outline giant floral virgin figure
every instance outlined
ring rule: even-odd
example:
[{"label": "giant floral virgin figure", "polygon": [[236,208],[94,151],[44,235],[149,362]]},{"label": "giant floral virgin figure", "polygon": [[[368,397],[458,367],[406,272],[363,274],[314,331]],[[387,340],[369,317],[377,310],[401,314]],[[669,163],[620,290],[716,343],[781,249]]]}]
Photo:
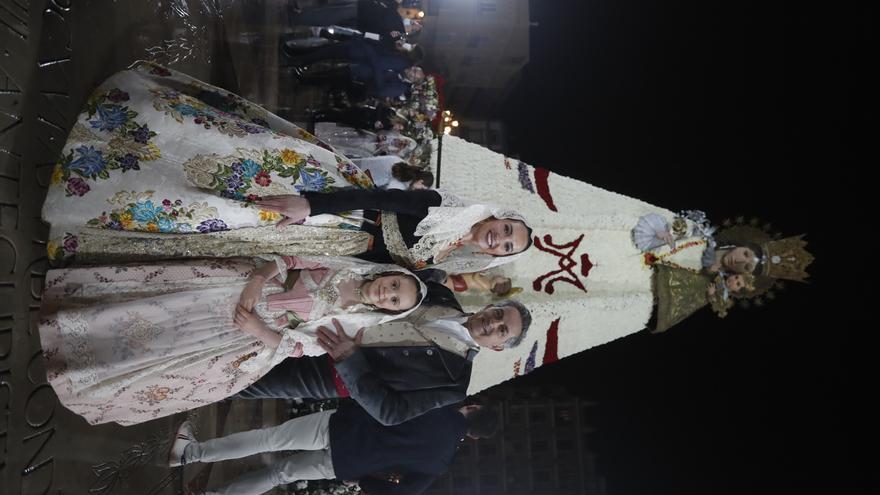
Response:
[{"label": "giant floral virgin figure", "polygon": [[[486,195],[527,215],[534,230],[534,247],[517,261],[488,273],[489,278],[499,275],[511,278],[513,286],[523,291],[516,295],[533,313],[533,331],[517,353],[482,353],[476,357],[469,392],[474,392],[597,345],[603,344],[646,328],[663,332],[706,305],[722,316],[740,299],[756,298],[772,288],[778,279],[803,280],[812,258],[805,250],[802,238],[779,239],[745,225],[716,231],[701,213],[693,211],[681,214],[512,160],[484,148],[450,136],[444,136],[442,186],[465,196]],[[485,305],[486,296],[470,291],[459,294],[464,304],[472,309]]]}]

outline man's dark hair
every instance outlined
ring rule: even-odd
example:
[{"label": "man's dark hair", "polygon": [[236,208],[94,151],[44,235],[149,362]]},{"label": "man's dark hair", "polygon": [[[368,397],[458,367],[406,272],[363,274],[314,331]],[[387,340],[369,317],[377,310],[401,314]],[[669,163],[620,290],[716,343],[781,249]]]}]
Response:
[{"label": "man's dark hair", "polygon": [[484,406],[480,408],[470,411],[466,417],[467,426],[469,435],[479,438],[489,438],[495,435],[499,429],[500,424],[498,411],[495,407]]}]

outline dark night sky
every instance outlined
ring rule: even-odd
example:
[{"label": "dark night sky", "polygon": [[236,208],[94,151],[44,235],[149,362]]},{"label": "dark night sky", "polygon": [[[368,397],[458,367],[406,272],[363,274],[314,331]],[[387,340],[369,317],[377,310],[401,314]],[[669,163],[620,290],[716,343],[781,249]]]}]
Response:
[{"label": "dark night sky", "polygon": [[531,60],[504,111],[510,146],[524,161],[671,209],[701,208],[717,221],[737,215],[758,216],[788,235],[806,232],[815,258],[810,285],[790,286],[767,307],[735,312],[722,321],[706,310],[661,337],[640,333],[537,370],[522,381],[566,383],[573,393],[597,401],[595,446],[610,494],[651,493],[793,493],[804,491],[852,492],[850,437],[854,430],[856,404],[848,390],[856,376],[868,374],[866,361],[855,355],[856,335],[868,331],[856,324],[866,282],[846,280],[844,271],[831,269],[830,259],[852,259],[854,252],[841,249],[856,228],[847,224],[863,199],[854,185],[859,155],[856,145],[866,133],[856,122],[869,113],[858,96],[858,66],[871,58],[861,53],[874,37],[868,33],[873,6],[857,8],[827,4],[824,10],[807,11],[798,3],[757,2],[532,0]]}]

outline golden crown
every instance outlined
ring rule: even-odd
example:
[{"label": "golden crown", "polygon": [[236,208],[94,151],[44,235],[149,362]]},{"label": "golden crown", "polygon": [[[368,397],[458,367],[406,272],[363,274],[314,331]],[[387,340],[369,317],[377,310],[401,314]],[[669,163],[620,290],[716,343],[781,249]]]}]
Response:
[{"label": "golden crown", "polygon": [[762,275],[776,279],[784,279],[803,282],[810,276],[805,269],[813,262],[814,258],[806,249],[807,242],[803,239],[803,235],[768,241],[762,245],[763,259]]}]

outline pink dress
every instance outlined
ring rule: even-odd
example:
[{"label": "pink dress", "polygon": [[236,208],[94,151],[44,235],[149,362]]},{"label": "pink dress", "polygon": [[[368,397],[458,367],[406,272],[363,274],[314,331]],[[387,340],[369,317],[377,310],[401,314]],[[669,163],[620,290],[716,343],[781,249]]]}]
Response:
[{"label": "pink dress", "polygon": [[[294,342],[306,340],[306,335],[283,339],[291,344],[272,349],[234,325],[233,314],[243,288],[256,264],[248,259],[179,261],[133,266],[69,268],[48,272],[39,325],[48,378],[62,403],[92,424],[115,422],[126,426],[206,405],[235,394],[261,377],[290,351]],[[266,283],[261,301],[253,308],[272,328],[284,335],[294,332],[286,324],[291,313],[304,320],[315,318],[316,312],[332,310],[332,305],[315,298],[317,291],[335,277],[335,272],[293,257],[278,257],[279,268],[302,270],[296,284],[286,293],[280,283]]]}]

